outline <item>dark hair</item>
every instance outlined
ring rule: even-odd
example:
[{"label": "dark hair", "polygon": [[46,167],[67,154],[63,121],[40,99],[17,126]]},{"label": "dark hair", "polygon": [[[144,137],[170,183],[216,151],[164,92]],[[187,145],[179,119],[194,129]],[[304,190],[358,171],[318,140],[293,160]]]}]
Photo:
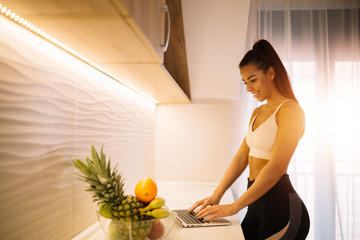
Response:
[{"label": "dark hair", "polygon": [[275,72],[275,80],[274,78],[275,85],[279,92],[286,97],[291,99],[297,102],[297,100],[293,92],[287,72],[281,60],[276,52],[272,46],[267,40],[261,39],[254,44],[252,49],[247,52],[239,64],[239,68],[240,68],[250,63],[256,64],[258,68],[264,71],[266,74],[269,68],[269,67],[273,67]]}]

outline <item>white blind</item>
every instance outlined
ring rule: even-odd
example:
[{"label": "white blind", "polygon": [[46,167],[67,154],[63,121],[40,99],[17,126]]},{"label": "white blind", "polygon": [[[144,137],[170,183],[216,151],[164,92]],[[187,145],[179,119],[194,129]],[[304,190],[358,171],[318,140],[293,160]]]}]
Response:
[{"label": "white blind", "polygon": [[283,1],[274,7],[267,1],[256,0],[251,2],[251,9],[248,34],[249,44],[258,38],[264,38],[270,41],[278,52],[285,64],[290,76],[295,94],[304,110],[306,115],[306,130],[289,168],[289,172],[296,189],[303,199],[309,211],[311,223],[308,239],[358,239],[360,235],[360,196],[359,192],[360,178],[359,138],[360,134],[359,122],[360,118],[360,29],[359,6],[358,1],[337,1],[337,5],[324,1],[320,8],[314,1],[297,3],[293,1]]}]

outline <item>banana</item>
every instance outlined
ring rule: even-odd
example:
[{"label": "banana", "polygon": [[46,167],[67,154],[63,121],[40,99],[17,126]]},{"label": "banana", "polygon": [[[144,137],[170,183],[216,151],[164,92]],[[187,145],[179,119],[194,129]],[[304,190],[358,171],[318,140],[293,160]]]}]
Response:
[{"label": "banana", "polygon": [[163,208],[159,208],[155,209],[151,211],[145,213],[145,215],[154,217],[155,218],[163,218],[169,216],[170,212],[167,209]]},{"label": "banana", "polygon": [[142,213],[146,212],[150,210],[160,208],[164,206],[165,204],[165,199],[160,197],[158,197],[156,198],[149,203],[148,206],[142,209],[141,212]]}]

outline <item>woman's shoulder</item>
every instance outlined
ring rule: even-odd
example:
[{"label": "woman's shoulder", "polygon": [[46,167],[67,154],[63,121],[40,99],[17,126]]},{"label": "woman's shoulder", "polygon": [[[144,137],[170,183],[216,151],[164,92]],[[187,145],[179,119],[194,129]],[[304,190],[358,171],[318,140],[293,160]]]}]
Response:
[{"label": "woman's shoulder", "polygon": [[298,102],[296,101],[291,100],[284,103],[279,110],[277,117],[278,121],[285,120],[283,121],[288,121],[289,119],[296,120],[299,124],[303,125],[305,120],[305,114],[302,108]]},{"label": "woman's shoulder", "polygon": [[289,114],[294,114],[299,115],[297,114],[304,115],[304,112],[302,108],[298,102],[293,100],[289,100],[289,101],[284,102],[280,109],[279,108],[279,112],[286,113],[286,115]]}]

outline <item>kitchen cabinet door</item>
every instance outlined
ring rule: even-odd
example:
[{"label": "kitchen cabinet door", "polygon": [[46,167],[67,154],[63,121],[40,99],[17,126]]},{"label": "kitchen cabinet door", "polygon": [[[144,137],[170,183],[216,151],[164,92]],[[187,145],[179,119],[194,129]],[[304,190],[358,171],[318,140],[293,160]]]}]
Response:
[{"label": "kitchen cabinet door", "polygon": [[134,28],[138,27],[145,36],[150,43],[157,55],[159,63],[163,63],[163,59],[164,53],[163,48],[166,43],[166,36],[168,32],[168,29],[165,30],[165,25],[167,21],[168,15],[165,10],[167,8],[165,4],[165,0],[115,0],[120,2],[124,9],[120,9],[125,19],[127,19],[132,26]]}]

